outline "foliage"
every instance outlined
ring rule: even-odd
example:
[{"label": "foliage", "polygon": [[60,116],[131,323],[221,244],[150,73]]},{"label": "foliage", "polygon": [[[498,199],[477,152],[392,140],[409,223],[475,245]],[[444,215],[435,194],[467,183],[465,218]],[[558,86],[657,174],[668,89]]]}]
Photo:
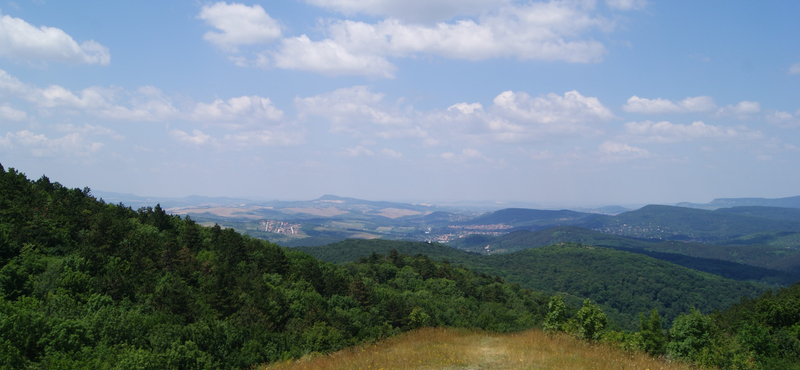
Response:
[{"label": "foliage", "polygon": [[641,340],[641,346],[644,351],[651,355],[663,355],[666,350],[667,339],[665,335],[660,321],[660,317],[657,310],[653,309],[649,318],[643,313],[640,314],[640,325],[639,332]]},{"label": "foliage", "polygon": [[583,303],[582,308],[578,310],[576,317],[578,325],[580,338],[586,340],[596,341],[600,339],[607,324],[607,320],[606,316],[599,307],[587,298]]},{"label": "foliage", "polygon": [[515,331],[532,327],[543,319],[547,297],[494,277],[423,257],[393,252],[389,259],[377,254],[343,266],[320,262],[304,252],[290,250],[219,227],[202,227],[190,219],[169,215],[159,206],[137,210],[96,200],[88,189],[69,189],[44,177],[33,182],[15,170],[0,168],[0,368],[96,369],[101,368],[142,369],[240,369],[280,359],[295,358],[314,352],[326,352],[365,342],[370,342],[420,326],[465,327],[496,331]]},{"label": "foliage", "polygon": [[[453,246],[469,251],[480,252],[486,251],[486,247],[493,253],[508,253],[562,243],[574,243],[613,248],[618,250],[642,254],[692,269],[711,273],[731,279],[782,285],[788,285],[800,279],[800,249],[788,249],[783,246],[771,246],[756,244],[776,234],[785,239],[800,235],[796,233],[786,232],[748,235],[749,245],[741,245],[731,246],[656,239],[646,239],[607,234],[575,226],[558,226],[539,231],[519,230],[500,237],[464,238],[455,242]],[[743,237],[727,240],[732,244],[742,244]]]},{"label": "foliage", "polygon": [[548,303],[548,309],[544,320],[543,327],[546,332],[557,332],[563,330],[562,326],[568,319],[567,309],[562,297],[558,295],[553,295]]}]

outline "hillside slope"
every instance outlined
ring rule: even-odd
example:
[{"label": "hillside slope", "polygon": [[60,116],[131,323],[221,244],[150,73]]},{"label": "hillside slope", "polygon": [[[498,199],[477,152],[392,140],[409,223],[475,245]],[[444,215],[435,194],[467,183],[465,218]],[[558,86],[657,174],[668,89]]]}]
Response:
[{"label": "hillside slope", "polygon": [[658,308],[668,322],[691,307],[695,307],[705,312],[726,307],[736,302],[743,296],[754,296],[765,290],[766,286],[732,280],[682,267],[642,255],[603,248],[596,248],[571,244],[531,249],[513,253],[484,256],[469,253],[437,244],[372,240],[349,240],[325,246],[300,249],[324,261],[340,263],[368,257],[373,253],[387,255],[392,249],[409,254],[422,253],[439,260],[448,259],[452,265],[462,265],[480,272],[501,277],[526,288],[553,293],[562,292],[573,296],[589,298],[603,305],[608,314],[624,327],[631,329],[636,325],[639,313]]},{"label": "hillside slope", "polygon": [[782,285],[787,285],[800,280],[800,250],[761,245],[724,246],[709,244],[626,237],[608,234],[573,226],[560,226],[537,231],[520,230],[500,237],[489,237],[481,236],[465,238],[453,246],[469,251],[487,254],[507,253],[561,243],[575,243],[612,248],[646,255],[692,269],[711,273],[732,279]]},{"label": "hillside slope", "polygon": [[754,215],[659,205],[649,205],[637,210],[628,212],[615,216],[598,216],[576,225],[610,234],[638,237],[703,242],[713,242],[755,233],[788,231],[795,232],[800,232],[800,222],[790,220],[769,218]]}]

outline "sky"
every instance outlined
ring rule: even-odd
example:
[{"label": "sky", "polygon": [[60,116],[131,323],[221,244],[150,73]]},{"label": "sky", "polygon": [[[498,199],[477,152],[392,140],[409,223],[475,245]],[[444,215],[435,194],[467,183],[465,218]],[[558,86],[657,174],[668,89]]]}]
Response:
[{"label": "sky", "polygon": [[44,175],[67,186],[148,196],[223,196],[304,201],[328,194],[374,200],[413,201],[517,201],[548,205],[592,205],[703,202],[722,197],[782,197],[800,195],[800,1],[514,0],[299,0],[228,2],[180,1],[106,1],[0,0],[0,163],[36,179]]}]

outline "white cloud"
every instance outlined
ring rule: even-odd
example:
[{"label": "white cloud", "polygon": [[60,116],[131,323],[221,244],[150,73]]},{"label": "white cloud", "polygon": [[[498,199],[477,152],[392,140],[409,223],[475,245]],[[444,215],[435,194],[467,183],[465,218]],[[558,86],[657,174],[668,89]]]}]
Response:
[{"label": "white cloud", "polygon": [[744,140],[762,138],[761,132],[754,132],[742,127],[728,127],[708,125],[701,121],[696,121],[689,125],[679,124],[675,124],[665,121],[658,122],[648,121],[641,122],[629,122],[625,124],[626,129],[636,140],[648,142],[671,143],[705,139],[728,140],[739,139]]},{"label": "white cloud", "polygon": [[424,0],[406,0],[402,1],[394,0],[305,0],[307,3],[349,15],[360,13],[369,15],[390,17],[412,22],[431,22],[448,20],[456,16],[477,15],[485,11],[510,3],[510,0],[440,0],[436,1]]},{"label": "white cloud", "polygon": [[627,103],[622,107],[624,111],[631,113],[653,114],[674,113],[707,112],[712,112],[718,108],[713,98],[706,96],[688,97],[683,100],[676,103],[670,100],[661,98],[653,99],[641,98],[635,95],[628,99]]},{"label": "white cloud", "polygon": [[765,116],[766,120],[770,123],[775,124],[783,128],[794,128],[800,126],[800,110],[794,114],[783,111],[777,111],[771,112]]},{"label": "white cloud", "polygon": [[760,105],[758,102],[750,101],[742,101],[735,105],[728,105],[724,107],[719,108],[717,115],[720,116],[735,116],[739,118],[745,118],[749,116],[760,112]]},{"label": "white cloud", "polygon": [[3,15],[0,19],[0,56],[11,59],[34,61],[53,61],[107,65],[111,62],[108,48],[92,40],[86,41],[79,45],[75,40],[62,30],[57,28],[44,26],[36,27],[19,18]]},{"label": "white cloud", "polygon": [[482,104],[478,103],[474,103],[470,104],[466,103],[458,103],[448,107],[447,111],[454,112],[458,112],[465,115],[469,115],[477,113],[483,112],[483,108]]},{"label": "white cloud", "polygon": [[312,115],[322,117],[331,122],[331,132],[369,138],[400,138],[421,139],[425,146],[435,146],[444,142],[465,140],[480,144],[495,142],[512,142],[530,140],[542,140],[560,135],[582,136],[599,134],[596,124],[615,118],[613,113],[594,97],[586,97],[574,90],[561,95],[554,94],[532,97],[523,92],[506,91],[495,97],[492,105],[486,109],[479,103],[456,103],[444,110],[420,111],[399,101],[395,103],[386,103],[384,94],[372,92],[368,87],[356,86],[310,97],[295,99],[295,105],[301,117]]},{"label": "white cloud", "polygon": [[403,157],[403,154],[394,150],[386,148],[385,148],[381,150],[381,153],[385,156],[392,158],[398,159]]},{"label": "white cloud", "polygon": [[788,74],[792,75],[796,74],[800,74],[800,63],[794,63],[789,67]]},{"label": "white cloud", "polygon": [[[215,123],[220,123],[234,129],[243,129],[254,125],[279,124],[285,114],[273,105],[270,99],[255,95],[230,98],[226,101],[219,98],[209,103],[182,104],[186,108],[182,110],[173,105],[172,100],[159,89],[152,86],[141,87],[134,91],[128,91],[117,87],[106,88],[94,86],[75,92],[58,85],[52,85],[45,88],[25,84],[0,69],[0,97],[18,97],[28,102],[44,114],[52,115],[58,112],[66,112],[70,114],[84,113],[91,116],[113,120],[144,121],[153,121],[160,122],[174,120]],[[0,109],[0,119],[4,113],[19,117],[27,112],[17,110],[11,111],[4,104]]]},{"label": "white cloud", "polygon": [[346,148],[343,150],[345,155],[352,157],[366,156],[370,156],[374,155],[374,152],[362,146],[357,146],[353,148]]},{"label": "white cloud", "polygon": [[303,35],[299,37],[283,39],[279,51],[273,55],[274,66],[283,69],[304,70],[332,76],[339,75],[361,75],[386,78],[394,78],[396,67],[390,63],[382,56],[368,53],[355,54],[342,45],[332,40],[311,41],[307,36]]},{"label": "white cloud", "polygon": [[169,134],[177,141],[182,144],[194,146],[200,146],[214,143],[210,135],[206,134],[201,131],[196,129],[192,131],[192,136],[184,131],[175,129],[177,130],[171,130]]},{"label": "white cloud", "polygon": [[[387,58],[405,58],[431,55],[447,58],[476,61],[497,58],[515,58],[521,60],[563,61],[574,63],[588,63],[599,62],[607,51],[603,44],[583,35],[595,30],[610,31],[615,27],[614,22],[595,15],[594,1],[563,1],[535,2],[519,5],[504,5],[505,1],[493,3],[483,0],[471,0],[449,3],[420,1],[410,5],[399,1],[356,2],[319,0],[315,4],[349,13],[358,12],[389,14],[395,8],[411,14],[423,14],[413,11],[415,6],[443,7],[443,14],[469,9],[482,15],[475,18],[429,24],[414,24],[392,17],[373,23],[345,20],[326,20],[321,25],[326,36],[319,40],[313,40],[306,35],[281,39],[276,48],[257,54],[258,59],[250,61],[240,56],[233,57],[231,61],[240,66],[275,67],[285,69],[305,70],[328,75],[362,75],[372,77],[393,78],[397,69]],[[480,3],[493,8],[484,12],[468,4]]]},{"label": "white cloud", "polygon": [[281,29],[279,24],[266,13],[260,5],[248,6],[236,3],[230,4],[219,2],[212,5],[203,6],[197,17],[205,21],[220,32],[210,31],[204,34],[203,38],[223,50],[230,52],[238,52],[238,46],[245,45],[268,43],[281,37]]},{"label": "white cloud", "polygon": [[121,140],[125,138],[113,130],[102,126],[96,125],[84,124],[84,126],[80,127],[75,126],[71,124],[60,124],[56,125],[56,129],[61,132],[78,133],[83,136],[92,135],[97,135],[108,136],[116,140]]},{"label": "white cloud", "polygon": [[5,105],[0,105],[0,123],[4,121],[25,121],[28,117],[27,113],[4,104]]},{"label": "white cloud", "polygon": [[607,141],[601,144],[598,148],[601,155],[600,160],[603,162],[616,162],[639,158],[647,158],[651,157],[650,151],[636,147],[630,146],[629,144]]},{"label": "white cloud", "polygon": [[623,10],[643,9],[647,4],[647,0],[606,0],[607,5],[612,8]]},{"label": "white cloud", "polygon": [[189,116],[193,121],[221,122],[239,125],[243,123],[249,123],[269,121],[280,121],[283,117],[283,112],[274,107],[270,99],[253,95],[232,98],[227,101],[217,99],[211,103],[197,103],[194,109]]},{"label": "white cloud", "polygon": [[42,134],[35,134],[27,130],[23,130],[15,133],[7,133],[2,143],[4,146],[12,148],[18,146],[29,150],[32,155],[36,157],[58,157],[62,156],[79,157],[86,157],[100,150],[104,145],[98,142],[91,142],[86,140],[84,135],[77,133],[71,133],[59,138],[51,139]]},{"label": "white cloud", "polygon": [[574,90],[564,93],[563,97],[552,93],[534,98],[523,92],[515,93],[511,91],[503,92],[494,99],[494,109],[504,116],[516,118],[521,121],[543,124],[562,123],[579,123],[587,121],[608,120],[614,118],[614,114],[595,97],[586,97]]}]

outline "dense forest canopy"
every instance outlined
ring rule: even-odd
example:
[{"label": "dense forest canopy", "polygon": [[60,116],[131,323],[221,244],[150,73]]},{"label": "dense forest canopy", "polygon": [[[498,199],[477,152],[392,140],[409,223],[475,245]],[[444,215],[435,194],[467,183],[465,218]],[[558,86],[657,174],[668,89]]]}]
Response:
[{"label": "dense forest canopy", "polygon": [[396,255],[340,266],[321,262],[302,252],[289,250],[218,227],[201,227],[191,220],[167,215],[160,206],[136,210],[95,200],[88,189],[68,189],[43,177],[33,182],[13,169],[0,172],[0,361],[0,368],[96,369],[101,368],[138,369],[239,369],[282,358],[295,357],[314,351],[323,352],[378,339],[420,326],[470,327],[498,331],[519,330],[532,327],[543,318],[547,297],[491,277],[418,256]]}]

